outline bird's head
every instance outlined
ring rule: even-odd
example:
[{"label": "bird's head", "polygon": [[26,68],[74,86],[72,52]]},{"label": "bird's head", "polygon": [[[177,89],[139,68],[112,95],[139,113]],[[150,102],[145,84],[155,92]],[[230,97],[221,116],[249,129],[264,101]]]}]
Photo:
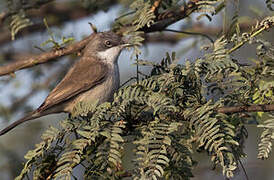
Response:
[{"label": "bird's head", "polygon": [[106,31],[108,32],[102,32],[94,34],[94,38],[89,42],[84,51],[83,57],[84,56],[89,57],[91,56],[99,59],[108,63],[116,63],[117,60],[120,53],[123,48],[130,46],[127,42],[122,36],[115,33],[111,31]]}]

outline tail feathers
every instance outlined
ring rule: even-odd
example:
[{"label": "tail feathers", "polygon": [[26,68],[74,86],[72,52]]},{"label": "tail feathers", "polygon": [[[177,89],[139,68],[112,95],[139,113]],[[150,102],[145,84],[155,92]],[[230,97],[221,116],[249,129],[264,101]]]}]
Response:
[{"label": "tail feathers", "polygon": [[33,119],[40,117],[40,113],[36,111],[33,112],[26,116],[16,121],[7,127],[0,131],[0,136],[1,136],[5,134],[20,124]]}]

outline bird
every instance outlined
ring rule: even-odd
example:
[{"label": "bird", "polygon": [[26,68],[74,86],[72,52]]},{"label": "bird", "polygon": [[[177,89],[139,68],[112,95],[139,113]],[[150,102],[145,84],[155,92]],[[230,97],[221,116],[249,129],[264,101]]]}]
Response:
[{"label": "bird", "polygon": [[112,101],[114,93],[118,90],[120,83],[120,79],[118,63],[118,58],[122,50],[126,47],[131,46],[124,37],[115,33],[112,31],[107,31],[103,32],[98,32],[91,35],[94,36],[86,46],[83,51],[83,55],[70,69],[64,77],[48,95],[43,103],[38,108],[22,118],[16,121],[2,130],[0,132],[0,136],[5,134],[20,124],[49,114],[62,113],[60,112],[71,113],[75,105],[81,101],[96,102],[100,104],[108,101]]}]

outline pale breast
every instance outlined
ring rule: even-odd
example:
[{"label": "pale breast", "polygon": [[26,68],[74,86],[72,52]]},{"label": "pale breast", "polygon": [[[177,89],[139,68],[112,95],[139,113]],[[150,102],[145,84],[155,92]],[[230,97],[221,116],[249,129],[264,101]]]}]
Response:
[{"label": "pale breast", "polygon": [[70,100],[70,104],[68,101],[66,108],[65,106],[65,111],[70,112],[72,111],[74,105],[80,102],[81,101],[94,102],[98,101],[99,104],[109,101],[109,102],[113,100],[113,96],[114,94],[118,89],[120,84],[120,80],[119,71],[117,63],[115,63],[115,65],[109,68],[110,70],[107,77],[106,77],[105,81],[104,81],[96,86],[85,92],[78,95],[74,98],[72,99],[73,103],[72,104]]}]

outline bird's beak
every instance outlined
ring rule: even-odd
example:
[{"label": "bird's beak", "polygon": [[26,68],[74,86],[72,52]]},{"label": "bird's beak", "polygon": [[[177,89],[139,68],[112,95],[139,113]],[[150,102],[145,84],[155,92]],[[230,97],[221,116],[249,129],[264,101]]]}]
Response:
[{"label": "bird's beak", "polygon": [[123,48],[132,46],[134,45],[130,43],[128,38],[124,37],[122,39],[122,44],[120,46]]},{"label": "bird's beak", "polygon": [[123,48],[133,46],[132,44],[127,43],[126,44],[122,44],[119,46]]}]

